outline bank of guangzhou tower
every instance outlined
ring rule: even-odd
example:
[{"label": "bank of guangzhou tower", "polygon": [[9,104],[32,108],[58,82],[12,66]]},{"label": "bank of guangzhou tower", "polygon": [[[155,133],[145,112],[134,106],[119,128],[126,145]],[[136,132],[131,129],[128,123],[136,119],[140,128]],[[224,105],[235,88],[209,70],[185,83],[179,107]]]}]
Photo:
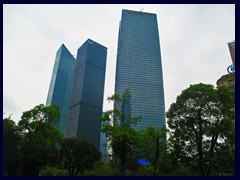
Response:
[{"label": "bank of guangzhou tower", "polygon": [[157,18],[156,14],[129,10],[122,10],[122,17],[120,22],[118,42],[117,59],[115,83],[115,92],[121,93],[128,88],[131,92],[130,106],[128,112],[130,112],[132,116],[141,116],[142,119],[138,125],[133,127],[137,130],[143,129],[150,125],[155,127],[158,129],[165,126],[165,109],[164,96],[163,79],[162,64],[158,29]]}]

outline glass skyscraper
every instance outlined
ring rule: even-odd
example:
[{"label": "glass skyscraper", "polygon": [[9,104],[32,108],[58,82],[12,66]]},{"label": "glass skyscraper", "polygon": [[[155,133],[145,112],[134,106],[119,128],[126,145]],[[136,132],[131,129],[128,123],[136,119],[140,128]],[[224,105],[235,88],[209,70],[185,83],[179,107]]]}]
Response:
[{"label": "glass skyscraper", "polygon": [[165,125],[165,111],[164,94],[163,81],[162,64],[158,29],[157,18],[156,14],[129,10],[122,10],[122,17],[120,22],[118,42],[116,71],[115,84],[115,92],[122,93],[128,87],[132,95],[131,97],[129,110],[132,116],[141,116],[142,120],[134,129],[139,130],[145,128],[150,125],[155,127],[158,129]]},{"label": "glass skyscraper", "polygon": [[[100,139],[100,151],[102,154],[101,161],[107,161],[108,157],[108,141],[105,133],[101,132]],[[101,129],[104,124],[104,122],[101,123]],[[104,117],[105,112],[103,112],[102,117]]]},{"label": "glass skyscraper", "polygon": [[60,113],[60,117],[56,124],[55,124],[57,128],[58,128],[65,134],[66,121],[67,117],[67,113],[69,106],[70,96],[72,87],[73,79],[73,74],[76,60],[75,59],[69,51],[63,43],[57,52],[56,56],[53,70],[49,89],[46,104],[47,106],[55,104],[58,105]]},{"label": "glass skyscraper", "polygon": [[88,39],[78,50],[77,57],[76,68],[75,66],[73,85],[68,115],[66,130],[66,137],[76,137],[82,140],[85,140],[93,144],[98,150],[100,145],[100,138],[101,122],[97,119],[102,116],[103,99],[104,89],[105,76],[106,64],[107,48],[97,43],[92,40]]}]

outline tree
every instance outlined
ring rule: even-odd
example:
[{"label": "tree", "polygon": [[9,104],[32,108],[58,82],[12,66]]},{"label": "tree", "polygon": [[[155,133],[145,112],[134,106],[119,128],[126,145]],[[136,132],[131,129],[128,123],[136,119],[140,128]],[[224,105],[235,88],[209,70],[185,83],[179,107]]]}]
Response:
[{"label": "tree", "polygon": [[68,170],[70,176],[76,176],[80,173],[81,174],[83,174],[85,170],[93,167],[96,161],[99,161],[101,157],[101,153],[91,144],[86,141],[82,141],[78,139],[74,138],[67,138],[62,141],[60,151],[61,161],[62,159],[61,165],[64,169]]},{"label": "tree", "polygon": [[[230,147],[234,147],[234,141],[235,137],[234,132],[234,123],[235,119],[234,114],[235,113],[233,96],[231,91],[223,86],[216,89],[211,85],[199,83],[191,86],[183,91],[177,98],[176,102],[171,105],[166,115],[168,119],[168,125],[172,132],[171,142],[172,140],[172,155],[174,164],[181,163],[187,166],[191,163],[191,168],[197,170],[202,175],[210,175],[214,173],[218,175],[226,172],[221,172],[223,168],[219,169],[219,165],[221,161],[225,162],[229,160],[225,158],[229,156],[234,158],[234,153],[226,152]],[[228,167],[234,172],[235,166],[233,161]],[[235,152],[235,148],[231,150]]]},{"label": "tree", "polygon": [[54,167],[47,166],[39,172],[39,176],[68,176],[69,174],[67,170],[63,169],[59,169]]},{"label": "tree", "polygon": [[107,99],[110,101],[114,101],[115,106],[113,110],[106,111],[104,117],[100,118],[103,123],[102,132],[105,133],[108,140],[112,149],[113,161],[115,163],[119,166],[121,173],[128,167],[126,166],[131,167],[132,164],[131,161],[137,161],[132,159],[131,158],[135,151],[135,146],[137,139],[137,131],[132,128],[132,126],[136,125],[142,117],[131,117],[131,94],[129,89],[127,89],[121,94],[116,93]]},{"label": "tree", "polygon": [[20,160],[21,166],[20,164],[22,175],[37,175],[41,169],[47,165],[52,165],[56,163],[57,155],[57,145],[62,141],[63,135],[59,129],[54,127],[52,124],[58,120],[59,114],[58,109],[54,106],[45,106],[42,104],[36,106],[32,109],[22,113],[21,119],[18,123],[18,131],[21,137],[20,145],[21,145],[20,153],[21,155]]},{"label": "tree", "polygon": [[[139,152],[140,157],[143,157],[149,160],[150,160],[153,171],[153,174],[151,175],[157,175],[159,171],[159,167],[158,169],[159,164],[167,158],[166,136],[167,130],[164,126],[160,130],[156,130],[156,128],[152,126],[148,126],[147,128],[140,131],[139,132],[138,144]],[[161,169],[163,168],[162,166]]]},{"label": "tree", "polygon": [[3,121],[3,171],[4,175],[8,175],[9,176],[18,174],[19,158],[19,152],[20,146],[19,141],[20,143],[20,137],[17,130],[17,127],[14,121],[12,120],[11,119],[11,115],[9,118],[5,118]]},{"label": "tree", "polygon": [[104,163],[100,161],[101,162],[96,163],[95,166],[91,169],[89,169],[84,172],[84,176],[118,176],[118,169],[117,171],[116,167],[112,167],[110,163],[106,163],[106,162]]}]

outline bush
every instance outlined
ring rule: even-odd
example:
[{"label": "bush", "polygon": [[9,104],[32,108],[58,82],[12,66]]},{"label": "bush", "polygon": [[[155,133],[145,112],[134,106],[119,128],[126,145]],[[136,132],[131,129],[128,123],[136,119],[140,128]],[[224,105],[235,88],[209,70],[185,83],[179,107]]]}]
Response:
[{"label": "bush", "polygon": [[101,163],[100,163],[93,168],[89,170],[87,170],[84,172],[84,176],[117,176],[118,174],[118,170],[115,168],[114,168],[107,164]]},{"label": "bush", "polygon": [[39,173],[39,176],[69,176],[69,174],[67,170],[65,169],[58,169],[54,167],[46,166],[46,168],[41,170]]},{"label": "bush", "polygon": [[136,175],[141,176],[152,176],[154,173],[154,168],[152,166],[148,165],[142,165],[136,173]]}]

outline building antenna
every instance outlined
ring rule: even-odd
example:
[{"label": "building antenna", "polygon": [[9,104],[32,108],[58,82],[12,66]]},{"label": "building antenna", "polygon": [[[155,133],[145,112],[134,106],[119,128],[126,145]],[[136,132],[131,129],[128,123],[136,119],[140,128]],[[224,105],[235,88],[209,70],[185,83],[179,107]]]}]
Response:
[{"label": "building antenna", "polygon": [[142,8],[140,12],[142,12],[143,8]]}]

